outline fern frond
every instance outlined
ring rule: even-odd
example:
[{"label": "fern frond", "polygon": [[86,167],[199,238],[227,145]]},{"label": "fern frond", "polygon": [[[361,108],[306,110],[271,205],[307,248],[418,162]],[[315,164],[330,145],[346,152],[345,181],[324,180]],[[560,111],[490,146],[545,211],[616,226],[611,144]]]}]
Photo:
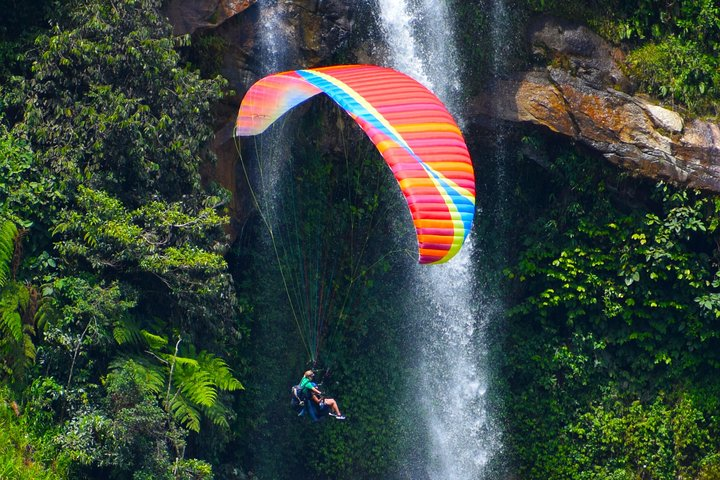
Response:
[{"label": "fern frond", "polygon": [[22,341],[22,320],[20,314],[16,311],[3,311],[0,317],[0,325],[12,338],[16,342]]},{"label": "fern frond", "polygon": [[233,376],[233,372],[224,360],[203,350],[198,356],[198,361],[200,368],[207,372],[211,375],[212,381],[216,384],[218,389],[225,391],[234,391],[244,389],[242,383]]},{"label": "fern frond", "polygon": [[218,401],[210,407],[202,409],[203,414],[209,419],[216,425],[226,428],[229,428],[229,418],[233,417],[233,412],[226,406],[220,401]]},{"label": "fern frond", "polygon": [[187,368],[194,369],[198,369],[199,367],[198,361],[192,358],[177,356],[169,354],[162,355],[170,364],[174,363],[177,365]]},{"label": "fern frond", "polygon": [[217,399],[217,390],[208,372],[200,370],[193,372],[189,375],[185,374],[180,374],[181,370],[178,370],[178,379],[179,381],[178,388],[184,397],[194,404],[209,407],[213,405]]},{"label": "fern frond", "polygon": [[23,339],[24,343],[24,356],[29,362],[34,363],[36,358],[36,348],[33,342],[31,337],[29,335],[25,335]]},{"label": "fern frond", "polygon": [[157,350],[161,349],[168,344],[168,340],[164,337],[151,333],[143,329],[141,333],[148,345],[152,350]]},{"label": "fern frond", "polygon": [[0,288],[6,285],[11,276],[12,261],[14,256],[15,248],[15,243],[18,233],[17,227],[11,222],[6,220],[0,223]]},{"label": "fern frond", "polygon": [[34,320],[38,331],[42,331],[48,319],[52,317],[55,312],[54,307],[54,302],[52,298],[48,297],[44,297],[40,299],[37,311],[35,313]]},{"label": "fern frond", "polygon": [[119,357],[110,364],[109,368],[111,371],[120,370],[132,376],[136,383],[143,386],[149,392],[155,395],[158,395],[163,392],[166,384],[166,380],[163,367],[153,364],[147,363],[142,359],[123,357]]},{"label": "fern frond", "polygon": [[174,418],[181,423],[187,428],[198,433],[200,429],[200,412],[195,408],[181,395],[176,395],[171,401],[169,406]]},{"label": "fern frond", "polygon": [[21,342],[23,337],[23,329],[22,312],[26,310],[28,306],[30,297],[27,287],[17,282],[9,282],[0,292],[0,330],[4,330],[13,338],[15,342]]},{"label": "fern frond", "polygon": [[130,319],[123,319],[115,324],[112,334],[116,342],[120,345],[149,346],[141,328],[136,323]]}]

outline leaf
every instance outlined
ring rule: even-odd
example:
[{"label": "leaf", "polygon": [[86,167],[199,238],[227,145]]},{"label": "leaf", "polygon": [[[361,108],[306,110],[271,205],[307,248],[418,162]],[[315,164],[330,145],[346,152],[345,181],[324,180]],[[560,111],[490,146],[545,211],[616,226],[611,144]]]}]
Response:
[{"label": "leaf", "polygon": [[162,336],[156,335],[147,331],[148,330],[141,330],[141,334],[152,350],[159,350],[168,344],[168,340]]},{"label": "leaf", "polygon": [[181,422],[186,427],[190,430],[197,432],[200,432],[200,412],[194,407],[184,398],[180,394],[172,398],[169,406],[174,418]]},{"label": "leaf", "polygon": [[15,250],[15,244],[18,233],[16,226],[11,221],[3,221],[0,225],[0,288],[6,284],[11,275],[11,270],[10,270]]}]

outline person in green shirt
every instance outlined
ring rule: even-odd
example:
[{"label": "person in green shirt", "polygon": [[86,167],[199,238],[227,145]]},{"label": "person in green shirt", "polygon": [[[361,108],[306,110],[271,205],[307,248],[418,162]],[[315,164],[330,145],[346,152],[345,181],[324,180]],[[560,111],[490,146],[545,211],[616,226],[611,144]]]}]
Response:
[{"label": "person in green shirt", "polygon": [[329,415],[339,420],[344,420],[346,417],[341,414],[337,402],[331,398],[324,398],[322,392],[317,388],[317,384],[313,381],[315,373],[311,370],[307,370],[304,374],[299,386],[301,391],[305,397],[311,399],[317,406],[321,413],[325,413],[329,410]]}]

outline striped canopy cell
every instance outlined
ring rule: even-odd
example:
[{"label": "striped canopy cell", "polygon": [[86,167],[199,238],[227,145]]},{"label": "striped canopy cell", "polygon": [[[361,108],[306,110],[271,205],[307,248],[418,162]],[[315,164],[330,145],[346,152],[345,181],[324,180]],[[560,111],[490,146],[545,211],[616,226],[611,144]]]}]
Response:
[{"label": "striped canopy cell", "polygon": [[319,93],[326,94],[348,113],[360,126],[375,145],[392,171],[407,201],[417,234],[420,264],[442,263],[453,257],[460,249],[471,228],[475,207],[475,184],[473,167],[464,139],[455,121],[440,100],[419,82],[404,74],[388,68],[369,65],[341,65],[312,69],[291,71],[270,75],[256,82],[246,94],[240,107],[236,123],[236,135],[241,136],[260,134],[288,110]]}]

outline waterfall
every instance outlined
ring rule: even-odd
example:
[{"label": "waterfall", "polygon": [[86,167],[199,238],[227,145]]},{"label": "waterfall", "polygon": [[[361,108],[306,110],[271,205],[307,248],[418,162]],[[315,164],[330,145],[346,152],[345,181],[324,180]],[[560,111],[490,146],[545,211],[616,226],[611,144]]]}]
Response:
[{"label": "waterfall", "polygon": [[[279,188],[283,180],[287,177],[290,161],[290,145],[287,136],[281,132],[277,134],[265,136],[256,154],[258,167],[253,182],[257,187],[259,206],[271,226],[276,226],[278,211],[281,199],[277,198],[281,193],[283,189]],[[284,21],[285,13],[283,3],[276,0],[259,0],[258,7],[259,18],[257,24],[259,28],[257,34],[258,53],[257,58],[260,77],[290,68],[289,64],[294,61],[292,57],[293,33],[287,31],[287,25]],[[270,128],[282,130],[282,126],[274,125]]]},{"label": "waterfall", "polygon": [[[486,333],[488,321],[496,316],[499,306],[490,293],[475,282],[474,267],[476,260],[483,255],[475,246],[474,237],[471,233],[460,253],[447,264],[435,266],[414,266],[412,274],[416,289],[408,292],[406,300],[420,332],[417,364],[419,368],[418,382],[422,391],[421,400],[424,434],[420,447],[428,453],[423,465],[413,467],[424,470],[430,478],[457,480],[486,478],[488,463],[499,448],[500,432],[492,420],[487,401],[490,374]],[[379,21],[387,48],[387,65],[410,75],[424,84],[446,103],[460,125],[464,124],[458,106],[461,102],[461,71],[453,36],[454,31],[445,0],[419,0],[415,3],[405,0],[377,0]]]},{"label": "waterfall", "polygon": [[[414,388],[423,392],[414,399],[420,414],[413,421],[417,426],[415,451],[422,452],[416,465],[409,466],[413,478],[424,477],[435,479],[464,480],[489,478],[489,464],[500,448],[501,431],[493,419],[487,396],[491,388],[487,328],[501,308],[488,288],[477,281],[476,271],[485,254],[472,232],[460,253],[447,264],[434,266],[413,265],[409,270],[413,286],[400,299],[412,313],[408,317],[416,326],[418,346],[414,363],[418,373]],[[462,117],[462,67],[454,42],[454,29],[446,0],[366,0],[373,3],[385,42],[377,62],[404,72],[421,82],[442,99],[461,127],[465,124]],[[294,68],[299,55],[285,19],[287,3],[279,0],[259,0],[257,41],[258,61],[257,73],[261,75]],[[273,226],[282,200],[273,196],[284,189],[277,187],[287,180],[290,157],[289,143],[280,126],[280,133],[263,139],[263,151],[257,153],[258,169],[253,180],[258,187],[261,206]]]}]

